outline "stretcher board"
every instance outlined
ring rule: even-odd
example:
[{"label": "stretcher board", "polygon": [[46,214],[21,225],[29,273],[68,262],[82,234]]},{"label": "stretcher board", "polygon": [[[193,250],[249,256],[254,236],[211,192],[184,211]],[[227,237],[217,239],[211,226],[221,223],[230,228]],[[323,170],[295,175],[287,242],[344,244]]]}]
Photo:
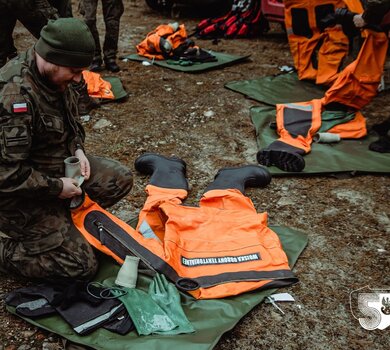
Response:
[{"label": "stretcher board", "polygon": [[125,56],[121,57],[121,59],[141,62],[145,61],[150,63],[150,64],[182,72],[191,73],[196,73],[203,72],[208,70],[221,68],[230,65],[244,61],[248,59],[250,55],[242,56],[234,55],[230,54],[211,51],[208,51],[217,58],[216,62],[195,63],[189,66],[182,66],[176,63],[178,61],[170,60],[151,60],[145,57],[141,56],[137,54],[132,54]]},{"label": "stretcher board", "polygon": [[[369,135],[363,139],[353,140],[342,140],[337,143],[328,144],[312,143],[312,149],[310,153],[304,156],[306,165],[303,171],[298,173],[290,172],[285,172],[274,166],[268,168],[272,175],[284,176],[295,175],[332,174],[338,173],[365,174],[390,174],[390,153],[381,153],[370,151],[368,147],[371,142],[375,141],[378,137],[375,135]],[[267,106],[257,106],[250,109],[250,113],[251,119],[256,131],[256,138],[259,149],[265,148],[278,138],[276,131],[270,128],[269,123],[275,121],[276,113],[275,107]]]},{"label": "stretcher board", "polygon": [[106,103],[115,101],[119,101],[127,97],[129,95],[128,94],[125,90],[119,77],[113,76],[104,76],[103,79],[111,84],[111,91],[112,91],[114,95],[114,99],[100,99],[100,103]]},{"label": "stretcher board", "polygon": [[231,90],[242,94],[247,97],[266,104],[275,105],[278,103],[288,103],[309,101],[313,99],[322,98],[327,88],[316,85],[312,82],[308,81],[300,81],[296,73],[287,73],[274,76],[269,76],[257,79],[248,80],[234,81],[225,84],[225,87]]},{"label": "stretcher board", "polygon": [[[58,316],[52,316],[33,320],[25,318],[27,322],[57,334],[75,343],[85,345],[98,350],[122,350],[126,349],[139,350],[170,350],[174,349],[201,350],[211,349],[216,345],[223,333],[233,328],[243,316],[258,304],[262,302],[266,296],[274,293],[277,289],[270,289],[264,291],[247,293],[237,296],[223,299],[197,300],[187,294],[181,293],[181,299],[184,311],[196,330],[194,333],[174,336],[153,335],[147,336],[139,336],[133,331],[124,336],[113,333],[103,329],[99,329],[87,336],[79,336]],[[270,226],[279,235],[284,249],[288,257],[290,266],[294,265],[307,244],[308,239],[306,234],[293,229],[281,226]],[[116,276],[120,267],[107,257],[103,257],[100,263],[99,272],[95,279],[100,282]],[[151,277],[140,273],[137,283],[137,287],[146,291],[152,279]],[[15,314],[15,309],[7,306],[8,310]]]}]

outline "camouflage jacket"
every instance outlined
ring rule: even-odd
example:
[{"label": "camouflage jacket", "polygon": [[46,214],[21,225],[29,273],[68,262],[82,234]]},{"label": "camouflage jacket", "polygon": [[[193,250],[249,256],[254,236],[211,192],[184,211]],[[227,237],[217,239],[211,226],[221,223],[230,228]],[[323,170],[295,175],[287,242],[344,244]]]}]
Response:
[{"label": "camouflage jacket", "polygon": [[49,88],[40,75],[35,62],[35,54],[33,48],[12,60],[0,70],[0,205],[6,197],[17,196],[31,198],[46,198],[50,196],[56,196],[62,191],[62,182],[59,178],[64,176],[64,159],[73,154],[77,148],[82,148],[85,135],[82,126],[74,118],[78,116],[77,107],[77,93],[70,87],[63,93],[57,92]]},{"label": "camouflage jacket", "polygon": [[380,24],[385,15],[390,11],[390,0],[367,0],[367,3],[366,8],[363,14],[363,18],[367,24],[372,24],[376,25]]}]

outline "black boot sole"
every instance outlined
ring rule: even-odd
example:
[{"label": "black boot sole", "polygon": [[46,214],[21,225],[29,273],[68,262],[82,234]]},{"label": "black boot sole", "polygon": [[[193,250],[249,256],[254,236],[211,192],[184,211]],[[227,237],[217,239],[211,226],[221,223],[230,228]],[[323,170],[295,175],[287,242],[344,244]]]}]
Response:
[{"label": "black boot sole", "polygon": [[143,162],[144,158],[153,156],[157,159],[162,158],[166,160],[178,162],[184,166],[184,169],[186,169],[186,164],[182,159],[174,157],[165,157],[165,156],[154,153],[144,153],[135,160],[134,165],[136,170],[141,173],[147,175],[151,175],[155,169],[153,168],[152,164],[148,164]]},{"label": "black boot sole", "polygon": [[304,169],[305,165],[304,158],[300,155],[296,153],[289,152],[281,150],[262,150],[257,153],[257,161],[261,164],[268,167],[274,165],[280,169],[287,172],[300,172]]},{"label": "black boot sole", "polygon": [[245,171],[245,169],[253,169],[259,173],[257,174],[252,177],[247,177],[245,180],[245,187],[250,187],[254,188],[265,187],[271,182],[271,175],[267,169],[260,166],[254,165],[247,165],[238,168],[236,167],[231,167],[221,168],[217,173],[215,177],[215,180],[223,171],[236,170]]}]

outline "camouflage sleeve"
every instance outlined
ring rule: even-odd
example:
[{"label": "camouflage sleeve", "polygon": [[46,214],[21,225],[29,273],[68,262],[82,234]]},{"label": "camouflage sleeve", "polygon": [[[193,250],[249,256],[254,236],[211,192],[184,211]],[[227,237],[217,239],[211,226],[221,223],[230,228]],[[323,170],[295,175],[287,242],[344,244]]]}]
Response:
[{"label": "camouflage sleeve", "polygon": [[67,100],[69,105],[69,110],[72,111],[73,119],[73,123],[75,127],[76,131],[76,136],[72,141],[70,148],[73,153],[78,149],[82,149],[85,153],[84,143],[85,139],[85,131],[82,125],[79,120],[80,120],[78,113],[76,112],[77,108],[71,107],[78,103],[78,95],[75,91],[75,89],[73,85],[72,84],[68,90]]},{"label": "camouflage sleeve", "polygon": [[57,196],[62,190],[62,180],[55,178],[51,178],[34,169],[29,160],[32,142],[32,135],[33,115],[31,102],[19,93],[20,87],[13,83],[7,83],[0,92],[0,156],[0,195],[14,195],[32,198],[39,196]]},{"label": "camouflage sleeve", "polygon": [[390,0],[367,0],[367,5],[365,10],[363,14],[363,18],[367,24],[371,24],[376,25],[380,24],[383,18],[386,14],[386,13],[390,11]]},{"label": "camouflage sleeve", "polygon": [[74,149],[74,150],[81,149],[85,152],[84,144],[85,138],[85,132],[83,127],[80,122],[76,121],[77,129],[77,135],[73,141]]}]

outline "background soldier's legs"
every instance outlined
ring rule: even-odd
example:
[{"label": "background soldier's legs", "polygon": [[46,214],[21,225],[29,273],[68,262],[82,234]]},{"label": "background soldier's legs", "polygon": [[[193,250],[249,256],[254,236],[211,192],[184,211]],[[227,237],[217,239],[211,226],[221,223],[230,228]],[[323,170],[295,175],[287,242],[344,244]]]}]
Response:
[{"label": "background soldier's legs", "polygon": [[103,15],[106,27],[105,38],[103,47],[104,59],[116,58],[117,52],[119,33],[120,23],[120,19],[124,11],[123,0],[103,0],[102,3],[103,11]]},{"label": "background soldier's legs", "polygon": [[94,38],[95,44],[95,55],[94,60],[101,58],[101,48],[100,44],[99,35],[96,24],[97,19],[96,18],[97,8],[98,4],[98,0],[81,0],[79,10],[80,8],[80,14],[82,14],[85,22],[89,28]]}]

